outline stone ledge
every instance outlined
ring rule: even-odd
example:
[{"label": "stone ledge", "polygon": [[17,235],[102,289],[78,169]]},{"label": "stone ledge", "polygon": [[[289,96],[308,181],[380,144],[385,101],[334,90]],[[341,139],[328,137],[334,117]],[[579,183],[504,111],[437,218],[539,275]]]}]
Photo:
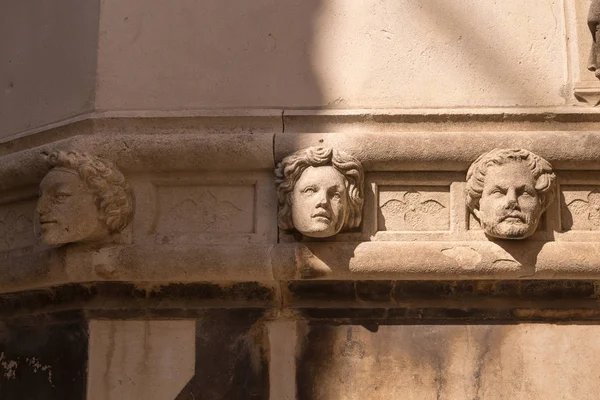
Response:
[{"label": "stone ledge", "polygon": [[78,135],[151,134],[155,135],[166,134],[232,134],[331,132],[350,133],[373,132],[452,132],[511,131],[515,132],[530,131],[600,131],[600,114],[597,109],[585,107],[560,106],[553,107],[458,108],[422,109],[229,109],[98,111],[79,115],[29,130],[12,134],[4,133],[0,143],[0,156]]},{"label": "stone ledge", "polygon": [[367,171],[466,171],[471,163],[480,155],[494,148],[525,148],[548,160],[553,166],[554,170],[600,170],[600,131],[560,132],[527,131],[525,132],[433,132],[359,133],[283,134],[275,135],[275,160],[279,161],[288,155],[300,149],[312,146],[328,146],[347,152],[360,160]]},{"label": "stone ledge", "polygon": [[542,320],[569,321],[600,321],[598,281],[503,280],[499,281],[380,281],[282,282],[270,285],[255,282],[237,283],[215,283],[201,282],[181,284],[135,284],[123,282],[95,282],[52,286],[43,290],[32,290],[0,295],[0,315],[6,320],[17,320],[23,317],[42,320],[53,314],[59,319],[68,319],[77,316],[88,318],[135,319],[142,318],[193,318],[211,311],[226,308],[241,315],[245,313],[263,314],[266,320],[283,318],[338,321],[366,319],[372,324],[409,323],[424,323],[438,321],[468,321],[472,323],[479,321],[513,322]]},{"label": "stone ledge", "polygon": [[57,150],[88,152],[111,160],[125,172],[141,172],[185,170],[202,171],[230,171],[234,170],[253,171],[275,168],[272,154],[273,134],[194,135],[190,134],[170,135],[115,135],[108,136],[88,135],[72,137],[49,144],[10,154],[0,158],[0,190],[6,190],[10,188],[36,184],[49,169],[41,155]]},{"label": "stone ledge", "polygon": [[[484,152],[495,147],[521,147],[529,149],[550,161],[556,170],[600,170],[600,131],[594,132],[476,132],[381,133],[275,134],[209,134],[205,135],[183,134],[172,135],[116,134],[108,136],[102,135],[80,135],[37,147],[9,154],[0,158],[0,190],[7,190],[14,187],[36,184],[48,169],[40,154],[58,150],[84,151],[111,159],[125,172],[190,171],[252,171],[273,169],[276,161],[299,149],[316,145],[330,146],[350,153],[362,162],[367,171],[465,171],[471,162]],[[463,144],[459,149],[454,144],[459,142]]]},{"label": "stone ledge", "polygon": [[[534,241],[500,242],[373,242],[351,243],[318,243],[276,246],[275,274],[279,280],[294,279],[362,280],[366,279],[381,280],[389,279],[438,280],[473,279],[588,279],[600,276],[600,244],[592,242],[538,242]],[[294,263],[294,268],[290,268],[290,263]]]},{"label": "stone ledge", "polygon": [[194,282],[207,281],[230,282],[274,282],[270,261],[271,245],[224,246],[176,246],[147,244],[149,245],[128,245],[99,248],[92,246],[78,245],[29,253],[21,256],[6,258],[0,262],[0,293],[43,288],[60,284],[93,282],[98,281],[125,281],[133,284],[152,282],[159,284],[167,282]]},{"label": "stone ledge", "polygon": [[197,246],[151,245],[128,245],[97,248],[82,245],[42,251],[11,258],[5,258],[0,265],[0,293],[44,288],[60,284],[106,281],[150,284],[201,282],[261,282],[272,285],[275,281],[304,280],[352,281],[369,280],[432,280],[437,281],[474,280],[541,279],[560,280],[600,278],[600,244],[591,242],[533,242],[528,243],[462,242],[397,242],[327,243],[229,246],[213,245]]}]

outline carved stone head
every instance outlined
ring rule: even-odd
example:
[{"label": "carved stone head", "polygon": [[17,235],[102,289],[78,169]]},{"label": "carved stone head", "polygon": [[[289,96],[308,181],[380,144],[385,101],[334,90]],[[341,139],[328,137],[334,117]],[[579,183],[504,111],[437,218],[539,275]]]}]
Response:
[{"label": "carved stone head", "polygon": [[521,239],[531,236],[535,231],[542,214],[553,200],[555,176],[552,172],[552,167],[548,161],[526,150],[520,149],[494,149],[478,158],[470,167],[467,174],[467,203],[470,209],[480,222],[486,234],[492,237],[507,239]]},{"label": "carved stone head", "polygon": [[590,50],[588,65],[588,70],[594,71],[597,78],[600,78],[600,54],[599,50],[600,38],[600,0],[592,0],[588,15],[588,26],[590,30],[592,38],[592,42]]},{"label": "carved stone head", "polygon": [[106,238],[113,233],[119,232],[130,222],[133,212],[132,192],[125,178],[110,161],[82,153],[57,151],[48,155],[47,160],[52,168],[40,183],[40,195],[36,209],[40,224],[42,241],[50,245],[56,245],[74,242],[83,242],[98,241]]},{"label": "carved stone head", "polygon": [[321,147],[311,147],[299,151],[285,158],[278,165],[275,171],[279,205],[278,227],[285,230],[296,230],[306,236],[318,238],[331,237],[343,230],[359,227],[362,216],[364,175],[362,166],[358,160],[343,152]]}]

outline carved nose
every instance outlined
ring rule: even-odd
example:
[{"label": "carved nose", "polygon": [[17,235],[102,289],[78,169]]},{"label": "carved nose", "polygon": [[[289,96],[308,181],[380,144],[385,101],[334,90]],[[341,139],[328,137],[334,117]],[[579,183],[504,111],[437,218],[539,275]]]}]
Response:
[{"label": "carved nose", "polygon": [[326,194],[322,193],[320,193],[318,199],[317,206],[325,206],[328,202]]},{"label": "carved nose", "polygon": [[42,215],[48,212],[48,205],[46,200],[42,197],[40,197],[36,206],[36,208],[35,210],[38,215]]},{"label": "carved nose", "polygon": [[518,201],[515,190],[509,190],[507,193],[506,198],[506,202],[505,207],[508,209],[518,209]]}]

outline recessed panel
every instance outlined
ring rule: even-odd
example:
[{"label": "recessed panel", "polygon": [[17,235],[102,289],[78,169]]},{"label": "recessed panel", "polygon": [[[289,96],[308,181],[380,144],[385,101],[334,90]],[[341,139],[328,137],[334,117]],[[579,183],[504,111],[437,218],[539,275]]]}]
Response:
[{"label": "recessed panel", "polygon": [[379,187],[378,218],[378,231],[446,231],[450,229],[450,196],[449,187],[443,186],[415,186],[388,185]]},{"label": "recessed panel", "polygon": [[563,231],[576,230],[595,231],[600,229],[600,186],[584,185],[566,185],[561,187],[564,201],[561,201],[561,227]]},{"label": "recessed panel", "polygon": [[31,246],[37,244],[37,239],[34,232],[33,225],[33,221],[36,204],[36,198],[32,198],[24,200],[0,204],[0,251],[7,251]]},{"label": "recessed panel", "polygon": [[158,211],[154,231],[162,234],[185,233],[253,233],[255,229],[255,185],[247,185],[223,186],[217,185],[192,185],[188,186],[157,186]]}]

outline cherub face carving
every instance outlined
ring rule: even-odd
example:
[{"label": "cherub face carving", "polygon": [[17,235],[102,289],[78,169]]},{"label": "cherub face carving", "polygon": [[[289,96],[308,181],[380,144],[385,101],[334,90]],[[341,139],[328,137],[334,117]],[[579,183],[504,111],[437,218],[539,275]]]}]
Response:
[{"label": "cherub face carving", "polygon": [[362,214],[364,174],[362,166],[358,160],[348,154],[328,148],[311,147],[299,151],[283,159],[275,171],[279,206],[279,227],[285,230],[295,230],[309,237],[320,238],[331,237],[343,230],[355,228],[360,225]]},{"label": "cherub face carving", "polygon": [[60,168],[51,170],[40,183],[40,196],[36,210],[39,218],[42,240],[47,244],[54,245],[72,242],[96,240],[108,235],[107,227],[100,221],[99,212],[94,201],[94,196],[87,188],[85,184],[75,171]]},{"label": "cherub face carving", "polygon": [[554,176],[551,172],[551,166],[547,161],[536,155],[525,150],[495,149],[479,158],[471,167],[467,176],[467,200],[472,212],[479,220],[486,234],[492,237],[507,239],[521,239],[531,236],[535,231],[542,214],[552,200]]},{"label": "cherub face carving", "polygon": [[345,177],[332,166],[323,166],[321,167],[308,167],[302,174],[294,186],[291,196],[292,206],[292,218],[295,228],[304,235],[314,237],[329,237],[337,234],[341,229],[346,217],[348,201]]},{"label": "cherub face carving", "polygon": [[119,232],[130,222],[133,212],[133,200],[130,188],[124,177],[110,161],[83,153],[58,151],[47,156],[48,162],[52,168],[40,183],[40,195],[36,209],[41,231],[41,238],[46,244],[57,245],[75,242],[85,242],[102,240],[114,233]]}]

